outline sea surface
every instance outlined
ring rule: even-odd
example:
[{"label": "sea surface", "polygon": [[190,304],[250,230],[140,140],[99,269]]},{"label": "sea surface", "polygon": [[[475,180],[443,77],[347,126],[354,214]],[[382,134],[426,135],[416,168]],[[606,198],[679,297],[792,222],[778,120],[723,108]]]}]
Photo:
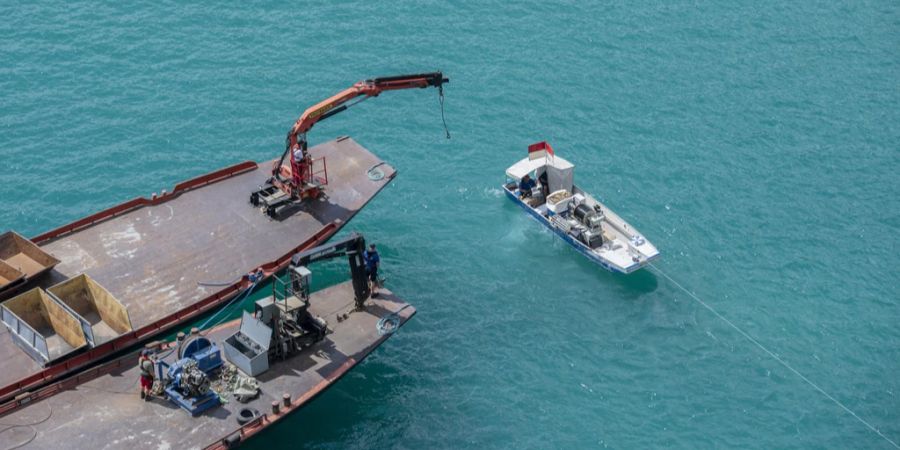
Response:
[{"label": "sea surface", "polygon": [[[711,2],[400,1],[201,4],[167,2],[2,2],[0,15],[0,227],[31,236],[125,200],[170,188],[178,181],[241,161],[271,159],[282,151],[285,133],[305,108],[365,77],[442,70],[452,79],[445,91],[446,139],[435,89],[386,93],[316,126],[309,136],[313,144],[347,134],[398,168],[398,178],[347,226],[380,245],[387,286],[416,306],[418,315],[337,385],[287,420],[247,444],[248,448],[378,449],[383,448],[889,448],[900,439],[900,8],[896,0]],[[501,195],[504,169],[542,139],[576,165],[576,183],[611,206],[661,249],[660,269],[615,276],[588,262]],[[346,275],[340,262],[315,268],[318,285],[340,282]]]}]

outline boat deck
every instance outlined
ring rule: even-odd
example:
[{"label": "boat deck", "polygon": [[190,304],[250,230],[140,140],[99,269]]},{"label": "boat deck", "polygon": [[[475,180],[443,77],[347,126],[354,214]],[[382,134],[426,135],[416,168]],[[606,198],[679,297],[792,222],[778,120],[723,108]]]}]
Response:
[{"label": "boat deck", "polygon": [[[632,241],[632,237],[641,234],[613,211],[579,188],[573,186],[573,192],[584,196],[590,202],[602,208],[603,218],[600,227],[602,233],[604,245],[593,249],[555,223],[551,217],[552,213],[545,202],[537,203],[530,198],[520,199],[514,186],[505,183],[502,187],[507,197],[568,243],[580,253],[610,271],[628,274],[640,269],[659,258],[660,254],[654,245],[642,237],[639,246]],[[569,213],[562,213],[555,216],[565,221],[570,217]]]},{"label": "boat deck", "polygon": [[[368,300],[364,311],[351,313],[347,320],[338,323],[334,316],[351,311],[354,305],[352,283],[346,282],[312,294],[310,312],[327,319],[330,332],[323,341],[283,361],[272,361],[270,369],[259,376],[261,395],[245,405],[229,398],[227,403],[194,417],[167,400],[159,398],[146,402],[139,398],[138,371],[135,354],[125,357],[127,364],[117,365],[110,362],[110,372],[42,401],[28,405],[3,418],[3,424],[37,424],[0,430],[0,448],[10,448],[32,439],[24,448],[58,448],[63,442],[68,449],[141,448],[203,448],[220,443],[227,436],[236,434],[241,426],[236,421],[237,412],[244,407],[254,408],[268,416],[244,428],[244,439],[288,414],[283,410],[278,416],[271,412],[272,401],[281,402],[284,393],[290,394],[293,403],[289,413],[296,410],[332,384],[389,337],[378,333],[375,325],[382,316],[398,311],[402,324],[415,314],[415,310],[393,294],[383,289],[378,298]],[[237,330],[240,320],[224,324],[207,332],[206,336],[218,344]]]},{"label": "boat deck", "polygon": [[[336,223],[335,232],[347,222],[393,178],[395,170],[385,163],[378,167],[386,175],[378,181],[366,176],[369,169],[382,161],[350,138],[340,138],[310,148],[313,157],[326,156],[329,181],[325,196],[304,206],[301,210],[280,221],[273,221],[249,203],[249,194],[269,178],[272,162],[259,163],[256,168],[173,196],[167,201],[135,208],[109,219],[40,244],[41,248],[62,261],[52,271],[28,283],[28,288],[37,285],[46,287],[84,272],[98,282],[125,306],[135,331],[178,312],[221,290],[245,274],[286,255],[321,231],[328,223]],[[0,374],[0,386],[5,386],[41,371],[41,367],[13,342],[6,327],[0,327],[0,360],[4,361]]]}]

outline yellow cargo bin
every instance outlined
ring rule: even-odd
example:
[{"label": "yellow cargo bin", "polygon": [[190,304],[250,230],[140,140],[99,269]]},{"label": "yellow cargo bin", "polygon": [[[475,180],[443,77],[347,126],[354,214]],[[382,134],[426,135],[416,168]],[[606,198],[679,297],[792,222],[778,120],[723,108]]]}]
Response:
[{"label": "yellow cargo bin", "polygon": [[126,307],[98,283],[85,274],[82,274],[51,287],[47,291],[78,319],[85,336],[91,346],[97,346],[133,330]]},{"label": "yellow cargo bin", "polygon": [[0,292],[3,292],[7,288],[17,285],[25,279],[25,274],[1,260],[0,261]]},{"label": "yellow cargo bin", "polygon": [[43,250],[31,241],[12,231],[9,231],[0,235],[0,260],[19,271],[25,274],[26,278],[33,278],[52,268],[60,262],[59,260]]},{"label": "yellow cargo bin", "polygon": [[34,288],[7,301],[0,305],[0,314],[4,323],[9,329],[14,341],[34,359],[45,366],[87,345],[83,331],[77,318],[51,298],[46,292],[39,288]]}]

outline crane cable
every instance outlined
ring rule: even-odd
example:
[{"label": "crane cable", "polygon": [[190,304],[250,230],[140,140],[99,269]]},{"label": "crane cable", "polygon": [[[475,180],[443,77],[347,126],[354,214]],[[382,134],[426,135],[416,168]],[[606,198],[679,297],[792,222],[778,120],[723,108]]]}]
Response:
[{"label": "crane cable", "polygon": [[441,114],[443,125],[445,129],[446,137],[448,140],[452,138],[451,137],[445,118],[444,107],[444,98],[443,87],[442,85],[438,87],[439,93],[439,101],[441,110]]},{"label": "crane cable", "polygon": [[778,362],[787,369],[792,372],[805,382],[852,416],[876,434],[896,448],[900,449],[897,443],[886,436],[875,427],[805,376],[776,354],[763,345],[738,326],[723,316],[711,306],[702,300],[695,294],[683,286],[651,262],[650,266],[658,273],[667,279],[698,303],[708,310],[760,349]]},{"label": "crane cable", "polygon": [[[203,324],[198,327],[205,330],[211,321],[222,313],[229,309],[234,304],[240,304],[245,299],[249,297],[253,290],[263,279],[263,271],[259,268],[257,271],[249,273],[247,277],[251,284],[244,292],[238,294],[217,312],[207,319]],[[217,326],[230,316],[226,315],[224,317],[211,326]]]}]

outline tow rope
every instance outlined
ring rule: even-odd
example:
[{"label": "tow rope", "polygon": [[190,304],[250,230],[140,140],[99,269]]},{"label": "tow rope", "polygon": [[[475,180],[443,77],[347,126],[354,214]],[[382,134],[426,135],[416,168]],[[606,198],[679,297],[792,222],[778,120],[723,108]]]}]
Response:
[{"label": "tow rope", "polygon": [[874,426],[862,418],[838,400],[801,373],[738,326],[726,318],[712,307],[660,269],[652,263],[648,265],[656,272],[671,282],[699,304],[708,310],[744,337],[787,369],[792,372],[805,382],[852,416],[872,431],[896,448],[900,448],[898,444],[883,434]]}]

